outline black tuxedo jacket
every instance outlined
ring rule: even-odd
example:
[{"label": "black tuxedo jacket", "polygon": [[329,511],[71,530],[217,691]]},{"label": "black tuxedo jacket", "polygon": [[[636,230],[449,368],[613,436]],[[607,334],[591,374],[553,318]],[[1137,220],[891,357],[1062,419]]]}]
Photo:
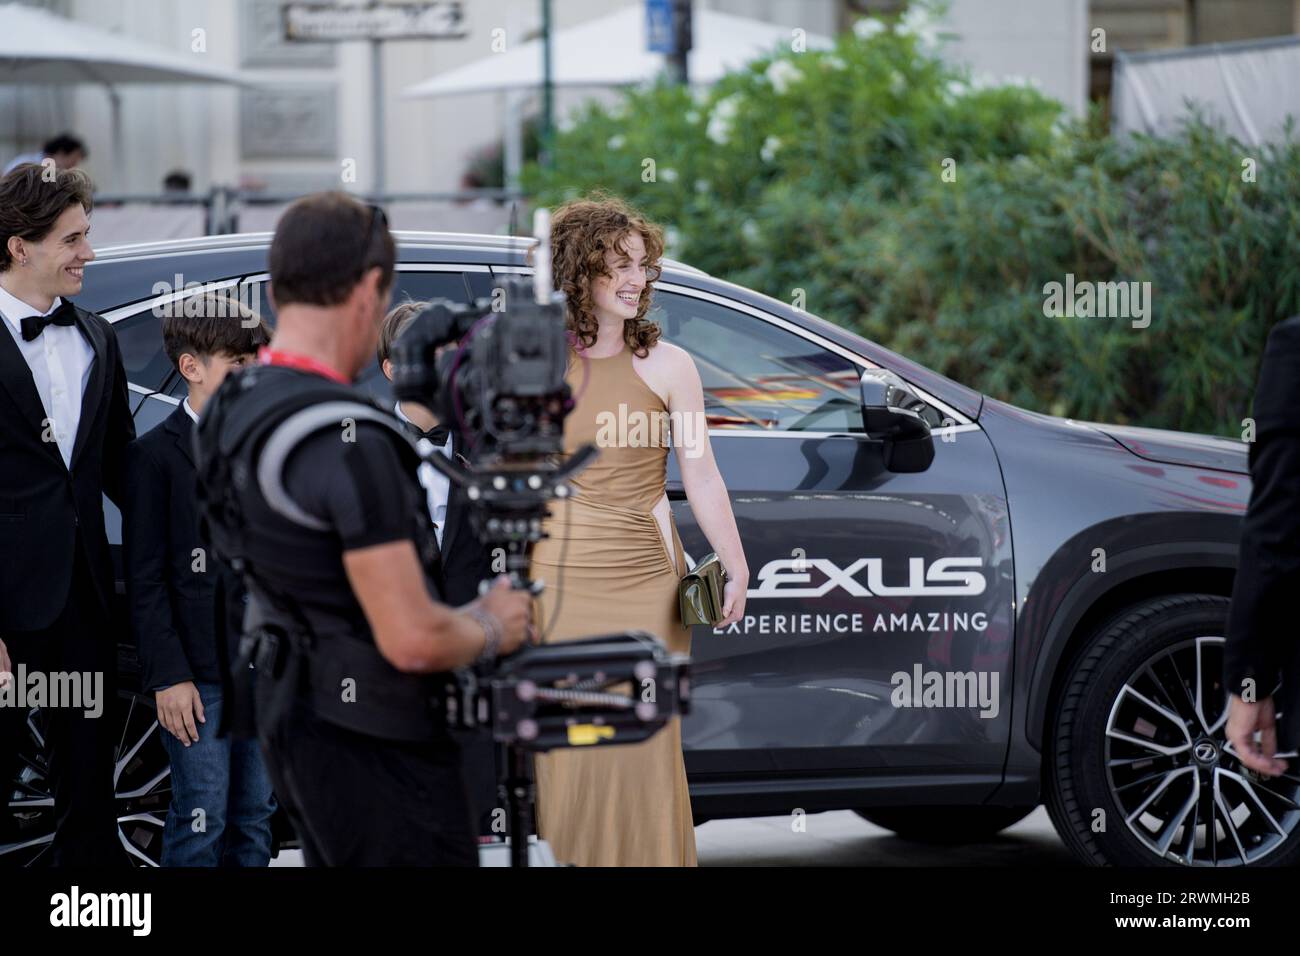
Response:
[{"label": "black tuxedo jacket", "polygon": [[1279,678],[1283,687],[1275,703],[1283,713],[1278,738],[1282,749],[1300,748],[1300,631],[1295,625],[1295,599],[1300,593],[1300,319],[1297,315],[1278,324],[1269,335],[1252,409],[1257,431],[1249,452],[1253,488],[1244,523],[1229,618],[1225,660],[1225,679],[1229,693],[1241,694],[1244,679],[1254,678],[1257,701],[1269,696]]},{"label": "black tuxedo jacket", "polygon": [[[444,599],[450,606],[460,606],[477,598],[479,582],[494,577],[491,567],[491,554],[475,532],[468,513],[471,506],[463,488],[453,483],[449,490],[449,499],[442,545],[444,584]],[[459,433],[452,431],[452,448],[454,456],[461,453],[462,445]]]},{"label": "black tuxedo jacket", "polygon": [[76,327],[91,346],[94,354],[81,407],[81,416],[69,467],[65,465],[56,442],[42,440],[45,412],[28,365],[8,329],[0,329],[0,632],[38,630],[50,626],[63,610],[71,589],[75,541],[79,535],[105,615],[111,609],[114,591],[114,572],[105,531],[102,498],[104,492],[120,507],[122,500],[124,451],[135,433],[127,398],[127,382],[116,337],[110,324],[99,316],[76,307]]},{"label": "black tuxedo jacket", "polygon": [[153,691],[188,680],[218,683],[221,679],[221,663],[216,634],[217,580],[224,569],[200,539],[192,442],[193,423],[183,407],[178,407],[163,423],[128,446],[126,458],[127,491],[124,512],[124,560],[132,628],[138,644],[144,690]]},{"label": "black tuxedo jacket", "polygon": [[[440,551],[441,559],[439,587],[445,603],[456,608],[477,598],[479,581],[494,577],[491,567],[491,554],[475,533],[468,515],[470,504],[462,488],[452,483],[449,489],[446,519]],[[463,446],[462,439],[458,432],[451,430],[453,456],[461,455]],[[415,425],[403,422],[414,440],[424,436]]]},{"label": "black tuxedo jacket", "polygon": [[[470,503],[462,488],[452,482],[449,492],[445,526],[443,532],[438,584],[443,602],[452,607],[459,607],[477,598],[479,581],[493,578],[490,552],[475,533],[469,515]],[[453,730],[452,735],[460,745],[462,774],[478,819],[479,833],[486,836],[494,834],[493,808],[499,805],[496,785],[502,769],[498,766],[497,749],[491,738],[477,732]],[[451,432],[453,457],[462,455],[463,437],[454,428]],[[416,441],[423,435],[415,425],[403,422]]]}]

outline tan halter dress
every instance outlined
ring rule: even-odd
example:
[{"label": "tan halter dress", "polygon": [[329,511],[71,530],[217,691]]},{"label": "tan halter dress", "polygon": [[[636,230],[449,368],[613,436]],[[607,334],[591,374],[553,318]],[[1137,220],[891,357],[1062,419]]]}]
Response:
[{"label": "tan halter dress", "polygon": [[[573,480],[574,497],[553,502],[545,527],[550,536],[533,547],[531,577],[547,582],[535,612],[539,630],[546,627],[558,600],[558,618],[542,640],[552,643],[634,628],[650,631],[675,652],[690,652],[690,630],[681,625],[677,604],[678,584],[685,556],[670,516],[671,556],[652,508],[664,497],[667,449],[665,404],[633,368],[631,351],[626,346],[613,357],[580,359],[571,351],[567,378],[577,402],[564,427],[566,454],[589,442],[599,445],[600,456]],[[551,845],[558,861],[583,865],[680,866],[697,864],[694,831],[681,745],[680,719],[639,744],[562,749],[537,757],[538,831]]]}]

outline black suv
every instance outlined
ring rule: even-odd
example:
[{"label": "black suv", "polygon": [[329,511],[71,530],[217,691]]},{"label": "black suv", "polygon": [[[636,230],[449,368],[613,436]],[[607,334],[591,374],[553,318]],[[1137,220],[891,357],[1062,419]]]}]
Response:
[{"label": "black suv", "polygon": [[[1293,863],[1300,854],[1300,775],[1262,780],[1242,767],[1224,737],[1223,635],[1241,522],[1250,491],[1244,444],[1217,438],[1063,420],[1008,406],[782,302],[668,261],[656,288],[654,315],[666,338],[692,353],[703,379],[712,443],[732,499],[752,575],[746,618],[721,632],[698,627],[694,635],[694,708],[684,723],[685,757],[697,820],[850,808],[903,836],[942,841],[977,840],[1009,826],[1044,801],[1064,842],[1086,863],[1219,866]],[[108,248],[89,266],[80,303],[115,323],[140,434],[159,423],[180,400],[183,385],[164,356],[154,304],[220,286],[274,317],[266,298],[268,233]],[[492,236],[400,232],[395,298],[471,300],[488,295],[500,275],[526,272],[521,242]],[[149,698],[123,690],[117,787],[123,843],[144,863],[157,860],[168,793],[167,766]],[[0,859],[29,863],[50,840],[51,801],[43,786],[39,714],[33,713],[29,758],[9,803],[21,839],[0,847]],[[688,554],[706,550],[670,456],[669,492]],[[118,616],[124,688],[138,687],[133,642]],[[373,366],[361,382],[383,398],[387,383]],[[120,515],[108,504],[109,540],[120,543]]]}]

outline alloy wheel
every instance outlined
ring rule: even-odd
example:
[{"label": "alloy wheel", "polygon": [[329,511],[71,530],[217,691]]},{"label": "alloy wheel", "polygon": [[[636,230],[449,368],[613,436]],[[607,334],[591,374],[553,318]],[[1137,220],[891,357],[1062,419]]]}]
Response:
[{"label": "alloy wheel", "polygon": [[1108,787],[1130,833],[1157,857],[1189,866],[1230,866],[1256,864],[1285,843],[1300,821],[1300,780],[1294,759],[1286,774],[1269,780],[1244,767],[1226,737],[1228,694],[1222,683],[1224,640],[1222,636],[1200,636],[1161,649],[1136,669],[1117,693],[1106,724],[1104,756]]},{"label": "alloy wheel", "polygon": [[[121,729],[115,745],[114,787],[119,840],[135,866],[159,866],[164,825],[171,794],[169,764],[158,734],[159,725],[153,705],[140,696],[123,690],[118,694],[116,718]],[[20,751],[19,769],[8,790],[8,819],[0,825],[0,867],[46,865],[55,830],[54,801],[48,778],[48,756],[45,743],[44,722],[39,708],[30,710]]]}]

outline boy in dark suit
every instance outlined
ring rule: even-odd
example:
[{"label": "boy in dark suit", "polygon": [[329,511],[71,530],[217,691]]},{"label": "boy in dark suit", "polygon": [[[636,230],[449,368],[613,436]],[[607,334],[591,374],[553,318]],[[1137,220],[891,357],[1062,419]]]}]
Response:
[{"label": "boy in dark suit", "polygon": [[[188,397],[161,425],[132,443],[127,450],[127,498],[124,513],[124,553],[131,617],[139,648],[144,690],[155,694],[162,737],[171,764],[172,798],[164,834],[162,862],[165,866],[266,866],[271,853],[272,786],[255,741],[218,735],[222,701],[221,661],[234,659],[233,648],[218,648],[218,615],[225,613],[216,583],[221,570],[200,541],[191,432],[205,405],[230,371],[253,360],[258,348],[269,343],[269,329],[253,312],[223,295],[205,294],[177,306],[163,320],[164,348],[188,387]],[[225,633],[237,636],[240,622],[228,620]]]}]

